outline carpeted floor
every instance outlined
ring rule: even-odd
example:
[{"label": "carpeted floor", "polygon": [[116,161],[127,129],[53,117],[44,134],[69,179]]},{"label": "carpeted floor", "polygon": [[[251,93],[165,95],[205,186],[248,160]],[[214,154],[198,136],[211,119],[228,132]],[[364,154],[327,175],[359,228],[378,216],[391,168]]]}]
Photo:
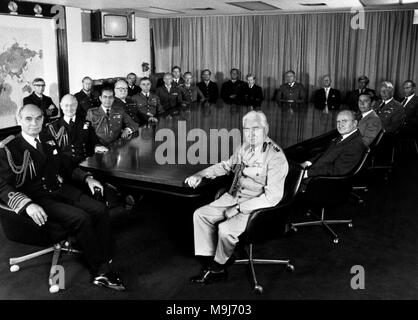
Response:
[{"label": "carpeted floor", "polygon": [[[253,293],[247,266],[232,266],[229,270],[229,277],[226,282],[207,286],[192,286],[187,279],[199,270],[199,265],[193,254],[192,212],[200,204],[161,195],[146,195],[137,213],[133,217],[116,217],[114,226],[119,250],[114,259],[114,268],[119,271],[128,287],[127,292],[116,292],[89,285],[89,274],[78,256],[65,254],[60,262],[65,267],[66,289],[54,295],[50,294],[47,279],[49,270],[50,256],[45,256],[21,265],[19,273],[9,273],[8,258],[28,253],[38,248],[12,243],[0,231],[0,299],[97,299],[186,300],[203,299],[207,300],[240,299],[418,299],[418,256],[415,251],[418,246],[418,218],[417,213],[418,195],[418,157],[410,150],[402,160],[399,156],[391,178],[388,182],[378,176],[372,181],[370,190],[366,197],[366,204],[362,206],[352,202],[340,207],[332,213],[333,217],[353,217],[354,227],[338,226],[334,227],[340,237],[340,244],[334,244],[328,234],[318,227],[301,229],[290,237],[272,241],[255,248],[255,256],[271,258],[290,258],[296,269],[292,274],[280,266],[256,266],[258,277],[265,290],[262,296]],[[365,268],[365,289],[353,290],[350,285],[353,275],[350,271],[356,264]],[[297,221],[305,218],[301,215],[294,215],[293,220]]]}]

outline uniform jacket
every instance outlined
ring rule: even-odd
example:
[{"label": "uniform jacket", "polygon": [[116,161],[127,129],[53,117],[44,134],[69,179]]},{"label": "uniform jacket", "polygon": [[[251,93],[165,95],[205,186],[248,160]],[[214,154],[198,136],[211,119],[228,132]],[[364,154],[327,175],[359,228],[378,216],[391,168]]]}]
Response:
[{"label": "uniform jacket", "polygon": [[327,149],[322,155],[310,160],[313,164],[308,170],[308,179],[315,176],[339,176],[348,174],[359,162],[363,156],[367,148],[363,142],[359,129],[345,139],[339,142],[335,138]]},{"label": "uniform jacket", "polygon": [[170,91],[168,91],[166,86],[165,85],[156,89],[156,93],[160,100],[162,108],[163,111],[167,111],[172,108],[180,107],[182,102],[182,94],[179,88],[173,85],[170,87]]},{"label": "uniform jacket", "polygon": [[76,116],[75,121],[72,127],[62,118],[60,118],[47,125],[45,132],[48,137],[54,141],[61,151],[62,157],[68,157],[77,164],[83,161],[88,157],[94,154],[94,149],[96,145],[101,145],[95,133],[95,131],[90,121],[84,120],[83,118]]},{"label": "uniform jacket", "polygon": [[[293,86],[291,86],[287,83],[282,84],[276,94],[276,101],[277,101],[279,105],[288,104],[294,104],[298,105],[303,104],[306,102],[306,92],[304,87],[301,83],[295,82],[294,82]],[[291,103],[287,102],[289,100],[293,100],[296,102]]]},{"label": "uniform jacket", "polygon": [[92,108],[97,107],[101,104],[99,98],[99,94],[97,91],[91,90],[89,95],[87,94],[82,90],[81,90],[74,95],[78,102],[77,111],[77,116],[84,118],[86,117],[87,111],[88,110]]},{"label": "uniform jacket", "polygon": [[[233,83],[231,80],[227,80],[229,81],[224,82],[221,88],[221,97],[225,103],[230,104],[241,104],[243,100],[243,91],[245,83],[241,80],[237,80]],[[230,98],[230,96],[235,94],[237,96],[234,98]]]},{"label": "uniform jacket", "polygon": [[159,113],[163,112],[159,97],[155,94],[150,92],[149,93],[148,99],[143,92],[133,96],[132,99],[133,100],[141,115],[141,116],[147,120],[151,117],[158,117]]},{"label": "uniform jacket", "polygon": [[340,108],[341,102],[341,94],[339,90],[332,88],[329,89],[328,98],[327,100],[325,90],[323,87],[315,92],[314,99],[315,108],[316,108],[320,110],[324,110],[325,109],[325,105],[327,105],[328,109],[331,110],[337,110]]},{"label": "uniform jacket", "polygon": [[227,192],[217,200],[211,203],[211,206],[232,206],[239,203],[241,212],[245,213],[249,213],[259,208],[263,208],[275,206],[282,199],[285,179],[288,172],[288,162],[281,148],[268,138],[261,149],[259,153],[250,158],[250,145],[244,144],[237,149],[231,157],[227,160],[211,166],[201,171],[200,174],[208,178],[212,178],[233,172],[239,164],[244,166],[244,170],[237,181],[237,191],[234,196]]},{"label": "uniform jacket", "polygon": [[138,125],[122,108],[118,107],[112,107],[110,110],[110,116],[108,120],[106,113],[101,106],[95,108],[89,109],[87,114],[86,119],[92,123],[92,125],[101,144],[107,146],[121,137],[122,131],[126,128],[130,128],[132,132],[136,131],[138,129]]},{"label": "uniform jacket", "polygon": [[382,128],[382,123],[379,117],[376,113],[377,112],[373,111],[366,116],[367,117],[362,117],[358,123],[358,129],[360,132],[362,136],[363,143],[367,146],[369,146],[374,140]]},{"label": "uniform jacket", "polygon": [[131,88],[128,84],[128,96],[131,97],[136,94],[139,94],[141,92],[141,88],[139,86],[135,85]]},{"label": "uniform jacket", "polygon": [[403,108],[404,108],[405,116],[406,116],[405,123],[406,127],[418,132],[418,96],[414,95],[410,100]]},{"label": "uniform jacket", "polygon": [[146,123],[146,119],[140,111],[137,105],[135,100],[131,97],[127,96],[129,97],[126,97],[125,102],[119,98],[115,97],[115,99],[113,103],[112,108],[114,107],[123,109],[132,119],[134,121],[139,125]]},{"label": "uniform jacket", "polygon": [[261,106],[261,104],[263,100],[263,92],[261,87],[257,85],[254,84],[252,88],[251,89],[247,83],[243,87],[243,103],[248,106]]},{"label": "uniform jacket", "polygon": [[386,133],[394,133],[398,131],[403,125],[405,120],[405,113],[404,109],[400,103],[392,99],[381,108],[382,100],[378,101],[375,105],[376,109],[375,110],[377,114],[380,118],[382,122],[382,125]]},{"label": "uniform jacket", "polygon": [[189,104],[196,101],[205,99],[203,94],[197,86],[192,85],[188,87],[185,86],[185,84],[180,84],[179,87],[182,93],[182,101]]},{"label": "uniform jacket", "polygon": [[37,199],[51,195],[60,190],[71,190],[69,197],[76,199],[80,197],[81,192],[67,185],[65,181],[74,180],[82,183],[89,174],[74,166],[71,161],[66,161],[61,155],[58,147],[53,140],[45,140],[40,136],[43,152],[36,149],[23,138],[21,134],[14,136],[10,136],[0,143],[0,199],[14,211],[19,214],[25,211],[26,207]]},{"label": "uniform jacket", "polygon": [[209,81],[208,85],[203,81],[198,83],[197,82],[197,86],[200,90],[206,99],[211,103],[216,103],[217,100],[219,95],[218,88],[217,84],[215,82],[211,81]]},{"label": "uniform jacket", "polygon": [[177,83],[174,79],[173,77],[172,86],[177,87],[183,84],[184,84],[184,80],[183,78],[179,78]]}]

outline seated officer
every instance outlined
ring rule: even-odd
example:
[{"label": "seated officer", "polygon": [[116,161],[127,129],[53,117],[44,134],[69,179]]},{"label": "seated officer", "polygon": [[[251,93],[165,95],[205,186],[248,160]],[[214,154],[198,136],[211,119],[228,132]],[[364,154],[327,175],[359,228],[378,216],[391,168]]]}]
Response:
[{"label": "seated officer", "polygon": [[98,99],[99,93],[95,90],[92,89],[93,82],[90,77],[87,76],[82,79],[82,89],[74,95],[77,100],[78,104],[77,115],[83,118],[86,116],[88,110],[94,107],[96,107],[100,104]]},{"label": "seated officer", "polygon": [[120,107],[113,107],[114,97],[114,93],[112,87],[102,87],[99,99],[101,102],[101,106],[94,108],[88,110],[86,120],[90,121],[101,144],[107,147],[112,143],[120,138],[127,138],[138,129],[138,124]]},{"label": "seated officer", "polygon": [[43,94],[45,90],[45,81],[41,78],[35,78],[32,83],[34,90],[31,94],[23,99],[23,105],[29,104],[33,104],[37,106],[41,109],[45,116],[45,123],[43,124],[49,123],[51,118],[55,118],[59,116],[59,111],[58,109],[50,97]]},{"label": "seated officer", "polygon": [[155,93],[150,92],[151,86],[151,82],[149,78],[145,77],[141,79],[139,84],[141,88],[141,92],[133,96],[132,99],[137,107],[140,113],[142,118],[145,118],[147,123],[154,123],[158,122],[158,115],[161,111],[161,105],[159,97]]},{"label": "seated officer", "polygon": [[405,112],[403,106],[398,101],[394,100],[393,96],[394,92],[394,87],[392,83],[387,81],[381,82],[380,90],[380,94],[381,98],[376,104],[377,108],[375,110],[377,114],[380,118],[384,129],[386,134],[394,134],[398,132],[404,124],[405,118]]},{"label": "seated officer", "polygon": [[[128,74],[126,78],[127,84],[128,85],[127,96],[131,97],[136,94],[140,93],[141,89],[136,85],[137,77],[135,73],[132,72]],[[116,88],[116,85],[115,86]]]},{"label": "seated officer", "polygon": [[52,221],[60,225],[71,234],[75,235],[91,273],[93,284],[117,290],[125,290],[124,285],[117,275],[110,270],[109,262],[112,258],[112,248],[114,244],[111,232],[109,216],[103,204],[91,198],[70,184],[71,180],[78,182],[85,182],[93,194],[96,187],[103,191],[102,185],[93,178],[91,174],[84,172],[62,157],[59,149],[52,139],[48,141],[39,136],[43,126],[43,112],[38,106],[30,104],[19,108],[17,115],[17,120],[22,129],[21,133],[16,136],[10,136],[0,143],[0,199],[19,215],[27,215],[40,227],[51,228],[47,221]]},{"label": "seated officer", "polygon": [[184,80],[183,84],[179,85],[179,87],[182,93],[182,99],[184,104],[189,106],[192,103],[194,103],[198,101],[205,100],[205,98],[203,94],[200,90],[196,85],[192,84],[193,80],[193,77],[191,72],[185,72],[183,76]]},{"label": "seated officer", "polygon": [[76,98],[72,94],[67,94],[61,99],[60,106],[64,116],[47,125],[46,132],[54,141],[60,149],[63,156],[67,156],[69,158],[76,164],[78,164],[96,152],[108,152],[107,148],[101,145],[89,120],[85,120],[76,114],[78,106]]},{"label": "seated officer", "polygon": [[210,265],[202,269],[202,273],[195,277],[191,278],[192,283],[206,284],[214,281],[223,280],[226,276],[226,263],[231,256],[238,241],[238,237],[244,232],[250,213],[257,209],[275,206],[282,199],[285,179],[288,171],[288,163],[282,150],[267,136],[269,128],[266,117],[261,111],[251,111],[243,117],[243,129],[244,143],[235,152],[229,160],[221,162],[201,171],[185,180],[188,185],[195,188],[199,185],[203,178],[213,178],[234,172],[234,180],[229,191],[213,202],[196,210],[193,217],[194,225],[194,232],[195,254],[204,258]]},{"label": "seated officer", "polygon": [[124,110],[136,123],[140,125],[145,122],[145,120],[135,102],[132,97],[128,95],[128,83],[124,80],[119,80],[115,83],[114,90],[115,94],[115,98],[113,103],[112,108],[116,108],[118,107]]},{"label": "seated officer", "polygon": [[180,107],[182,104],[182,95],[180,90],[178,87],[173,85],[173,78],[171,73],[165,73],[163,77],[164,85],[156,89],[156,93],[160,100],[162,107],[162,111],[166,112],[174,108]]}]

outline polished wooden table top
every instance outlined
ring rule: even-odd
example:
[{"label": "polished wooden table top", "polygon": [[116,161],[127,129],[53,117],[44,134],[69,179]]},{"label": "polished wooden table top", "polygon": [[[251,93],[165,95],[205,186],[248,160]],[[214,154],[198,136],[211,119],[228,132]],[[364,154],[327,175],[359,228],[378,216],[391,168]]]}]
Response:
[{"label": "polished wooden table top", "polygon": [[[215,142],[218,146],[218,150],[212,149],[211,130],[225,129],[229,132],[242,132],[242,116],[251,109],[247,107],[226,105],[219,103],[210,105],[197,105],[181,108],[161,117],[159,122],[155,125],[142,127],[129,139],[122,139],[114,143],[107,153],[94,155],[82,163],[81,167],[95,173],[123,181],[129,186],[134,187],[154,188],[158,191],[172,191],[177,194],[192,194],[191,188],[184,185],[184,180],[189,176],[205,168],[211,164],[227,159],[233,152],[233,144],[231,138],[226,153],[221,154],[221,145]],[[334,126],[335,113],[325,114],[315,109],[311,105],[295,110],[282,109],[272,102],[265,102],[260,109],[266,114],[270,127],[269,136],[284,149],[297,143],[331,130]],[[207,155],[200,154],[200,160],[207,159],[195,164],[190,163],[188,153],[193,153],[192,146],[196,147],[196,141],[200,142],[200,153],[207,147]],[[192,131],[195,136],[191,141],[187,141],[186,137],[193,129],[202,129]],[[169,158],[171,163],[162,163],[165,157]]]}]

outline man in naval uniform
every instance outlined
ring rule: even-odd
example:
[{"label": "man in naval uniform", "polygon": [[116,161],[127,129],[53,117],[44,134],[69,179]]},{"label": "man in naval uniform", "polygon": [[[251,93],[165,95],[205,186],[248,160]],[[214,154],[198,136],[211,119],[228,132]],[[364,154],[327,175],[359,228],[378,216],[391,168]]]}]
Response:
[{"label": "man in naval uniform", "polygon": [[232,255],[239,236],[244,232],[250,213],[257,209],[275,206],[281,201],[283,195],[284,183],[288,170],[287,160],[282,150],[267,136],[269,128],[265,114],[260,111],[251,111],[243,117],[243,130],[244,142],[235,152],[230,159],[211,166],[186,179],[185,182],[191,187],[196,188],[204,178],[213,178],[234,172],[234,180],[229,191],[213,202],[196,210],[193,217],[194,231],[195,255],[204,257],[205,262],[210,263],[208,267],[204,267],[201,274],[190,279],[192,283],[204,284],[225,279],[226,275],[226,263]]},{"label": "man in naval uniform", "polygon": [[63,156],[70,158],[75,164],[78,164],[96,152],[105,152],[109,150],[106,147],[102,146],[99,141],[91,124],[91,122],[77,115],[78,102],[74,95],[68,94],[61,99],[60,106],[64,116],[47,125],[46,134],[50,136],[59,147]]},{"label": "man in naval uniform", "polygon": [[10,136],[0,143],[0,199],[19,215],[28,215],[37,225],[51,230],[52,226],[46,221],[52,221],[62,226],[70,234],[75,235],[78,243],[83,251],[84,257],[91,274],[91,280],[93,284],[117,290],[126,290],[118,275],[110,270],[110,262],[112,258],[114,245],[108,213],[103,204],[93,199],[69,183],[71,181],[87,184],[91,192],[98,188],[103,191],[102,185],[89,173],[83,171],[61,156],[61,152],[53,140],[45,140],[39,135],[43,127],[44,116],[42,110],[36,105],[28,104],[18,109],[17,120],[22,129],[21,133],[16,136]]}]

